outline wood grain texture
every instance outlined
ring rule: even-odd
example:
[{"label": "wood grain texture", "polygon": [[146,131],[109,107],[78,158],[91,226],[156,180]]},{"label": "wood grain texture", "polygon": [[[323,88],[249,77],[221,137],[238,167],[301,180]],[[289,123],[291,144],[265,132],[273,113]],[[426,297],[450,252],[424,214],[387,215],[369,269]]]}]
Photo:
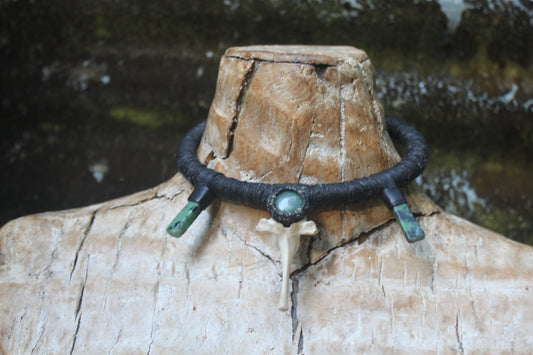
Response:
[{"label": "wood grain texture", "polygon": [[[291,304],[289,312],[277,311],[281,280],[281,265],[276,236],[256,230],[257,222],[268,213],[219,200],[207,209],[180,240],[165,234],[166,225],[186,202],[192,187],[179,173],[170,180],[147,191],[86,208],[28,216],[10,222],[0,230],[0,346],[3,353],[107,353],[112,354],[215,353],[458,353],[528,353],[533,347],[529,329],[533,321],[533,250],[440,210],[421,192],[410,188],[409,200],[427,236],[424,241],[409,245],[387,210],[379,200],[310,214],[319,227],[319,235],[303,237],[291,274]],[[399,158],[384,128],[382,109],[373,95],[371,66],[363,51],[347,48],[266,46],[230,49],[222,59],[217,89],[199,152],[200,158],[227,175],[250,181],[340,181],[378,171],[391,165]]]}]

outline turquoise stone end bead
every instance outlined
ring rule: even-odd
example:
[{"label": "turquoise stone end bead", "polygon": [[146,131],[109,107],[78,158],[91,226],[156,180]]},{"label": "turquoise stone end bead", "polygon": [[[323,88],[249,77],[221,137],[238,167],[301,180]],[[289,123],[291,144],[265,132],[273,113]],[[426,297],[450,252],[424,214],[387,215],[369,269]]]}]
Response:
[{"label": "turquoise stone end bead", "polygon": [[299,209],[303,204],[303,199],[297,192],[291,191],[285,191],[276,196],[275,202],[275,206],[279,211],[288,212],[293,212]]},{"label": "turquoise stone end bead", "polygon": [[411,243],[419,241],[425,238],[424,232],[405,203],[393,207],[393,213],[402,230],[406,237],[407,241]]},{"label": "turquoise stone end bead", "polygon": [[197,202],[189,201],[185,206],[166,228],[166,232],[172,236],[178,238],[183,235],[198,216],[202,210]]}]

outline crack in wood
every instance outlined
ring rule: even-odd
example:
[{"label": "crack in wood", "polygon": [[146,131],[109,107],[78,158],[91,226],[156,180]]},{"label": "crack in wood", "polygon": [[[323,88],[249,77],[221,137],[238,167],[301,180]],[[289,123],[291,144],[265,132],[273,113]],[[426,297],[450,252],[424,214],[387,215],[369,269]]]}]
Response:
[{"label": "crack in wood", "polygon": [[378,281],[378,286],[381,290],[384,297],[386,299],[387,297],[385,289],[383,282],[384,263],[383,258],[383,257],[380,257],[380,265]]},{"label": "crack in wood", "polygon": [[437,273],[437,267],[438,269],[436,258],[434,261],[433,259],[432,267],[430,285],[430,289],[434,295],[436,293],[435,290],[435,276]]},{"label": "crack in wood", "polygon": [[239,272],[238,289],[238,295],[237,299],[240,299],[241,295],[242,288],[244,279],[244,266],[242,260],[240,265]]},{"label": "crack in wood", "polygon": [[189,299],[190,299],[190,284],[191,282],[190,278],[189,263],[187,262],[186,261],[184,266],[185,270],[186,286],[186,298]]},{"label": "crack in wood", "polygon": [[[292,330],[292,338],[294,342],[298,329],[300,329],[299,335],[300,337],[298,341],[298,354],[303,353],[303,329],[298,319],[298,298],[299,284],[298,277],[310,267],[316,265],[329,256],[334,251],[352,244],[359,241],[362,237],[366,239],[372,234],[387,227],[395,222],[393,218],[385,223],[371,230],[334,247],[329,249],[322,257],[313,262],[308,261],[306,264],[291,273],[291,278],[293,287],[291,295],[291,300],[292,306],[291,310]],[[382,281],[383,273],[383,260],[381,260],[381,264],[378,282],[385,298],[387,297]],[[430,216],[441,213],[436,211],[427,215]],[[310,244],[308,251],[309,259],[312,247]],[[394,311],[391,325],[394,328]],[[391,309],[393,309],[393,303],[391,300]]]},{"label": "crack in wood", "polygon": [[[151,337],[151,341],[148,348],[147,354],[150,354],[157,335],[158,329],[160,329],[156,327],[157,313],[157,307],[159,300],[159,296],[160,286],[162,281],[161,268],[161,262],[164,258],[166,251],[167,238],[165,238],[162,244],[162,248],[157,266],[157,275],[158,279],[154,287],[154,289],[152,315],[151,324],[152,322],[150,337]],[[189,281],[190,283],[188,265],[187,268],[187,295],[189,288]]]},{"label": "crack in wood", "polygon": [[297,354],[299,355],[303,354],[304,340],[303,330],[304,329],[300,328],[300,331],[298,343],[298,347]]},{"label": "crack in wood", "polygon": [[255,250],[260,254],[271,262],[276,265],[279,262],[277,262],[269,255],[265,252],[260,249],[256,246],[247,242],[245,239],[242,239],[238,237],[238,239],[242,241],[246,246],[250,247]]},{"label": "crack in wood", "polygon": [[41,326],[41,330],[39,335],[35,342],[34,343],[31,350],[31,354],[34,354],[41,339],[45,332],[46,328],[45,326],[47,319],[46,319]]},{"label": "crack in wood", "polygon": [[[299,169],[297,179],[298,182],[301,182],[301,178],[302,176],[306,158],[307,158],[310,146],[311,146],[311,141],[314,133],[315,127],[316,117],[316,113],[314,113],[312,118],[312,122],[306,147],[304,153],[303,157],[302,162]],[[291,139],[292,141],[292,137],[291,135]]]},{"label": "crack in wood", "polygon": [[[326,258],[334,251],[357,242],[361,245],[361,240],[366,240],[374,233],[387,227],[396,221],[392,218],[380,225],[373,228],[366,232],[360,234],[325,251],[325,253],[314,262],[308,262],[298,269],[294,270],[291,275],[298,275],[302,273],[312,266],[316,265]],[[428,217],[439,214],[441,213],[438,210],[423,216]],[[417,214],[414,216],[418,217],[421,216]]]},{"label": "crack in wood", "polygon": [[105,212],[121,208],[135,207],[154,200],[164,199],[170,201],[171,201],[177,196],[178,196],[184,192],[184,190],[181,190],[176,193],[170,196],[163,195],[159,195],[157,191],[154,191],[154,192],[153,196],[135,202],[130,204],[123,204],[107,208],[103,208],[103,207],[99,210],[97,211],[101,212]]},{"label": "crack in wood", "polygon": [[[310,63],[303,61],[276,60],[271,60],[259,58],[250,58],[233,54],[234,55],[229,55],[225,54],[224,56],[228,58],[232,58],[247,61],[253,61],[257,63],[280,64],[278,63],[286,64],[309,65],[309,66],[325,68],[334,67],[345,61],[339,60],[336,64],[314,63]],[[366,60],[366,58],[362,60],[362,62]]]},{"label": "crack in wood", "polygon": [[118,344],[120,339],[121,338],[124,325],[123,323],[122,323],[119,330],[114,342],[111,348],[109,349],[108,354],[109,355],[111,355],[115,348]]},{"label": "crack in wood", "polygon": [[241,114],[242,106],[246,99],[249,89],[251,83],[255,75],[258,70],[259,66],[254,60],[252,63],[248,71],[245,75],[238,95],[236,101],[235,109],[235,113],[232,118],[231,124],[228,130],[227,135],[227,139],[228,145],[225,154],[220,158],[226,159],[230,156],[233,150],[235,132],[238,126],[240,119]]},{"label": "crack in wood", "polygon": [[[275,265],[279,263],[276,261],[269,255],[265,252],[260,249],[256,246],[250,243],[245,239],[240,237],[239,234],[232,230],[232,235],[236,237],[236,239],[245,245],[253,249],[261,255],[267,259]],[[221,229],[222,233],[229,242],[231,238],[228,234],[228,230],[226,228],[222,227]]]},{"label": "crack in wood", "polygon": [[72,355],[74,351],[78,334],[79,332],[81,321],[81,313],[78,319],[77,318],[77,323],[74,336],[73,339],[70,351],[69,350],[69,355]]},{"label": "crack in wood", "polygon": [[102,305],[102,312],[105,312],[106,304],[107,306],[108,293],[114,278],[119,262],[122,250],[122,240],[124,237],[126,232],[129,228],[131,219],[131,215],[129,215],[127,219],[125,224],[121,230],[117,239],[117,243],[114,260],[107,284],[105,289],[104,294]]},{"label": "crack in wood", "polygon": [[151,339],[149,344],[148,349],[146,354],[148,355],[151,353],[152,347],[155,341],[158,329],[156,325],[157,312],[157,308],[160,286],[160,280],[158,280],[154,286],[153,297],[152,317],[151,318],[151,328],[150,337]]},{"label": "crack in wood", "polygon": [[[157,273],[158,279],[154,287],[153,303],[152,314],[152,318],[151,320],[152,324],[151,331],[150,335],[151,339],[148,349],[147,354],[150,354],[157,335],[158,329],[156,326],[157,312],[157,307],[159,300],[159,296],[160,286],[162,281],[161,268],[161,263],[165,256],[166,252],[167,238],[165,238],[162,244],[162,248],[157,266]],[[189,276],[188,263],[186,263],[187,293],[187,298],[189,295],[189,288],[190,280]]]},{"label": "crack in wood", "polygon": [[[299,326],[298,313],[298,299],[297,295],[299,290],[299,283],[297,278],[293,276],[292,281],[292,286],[291,301],[292,305],[291,309],[292,331],[292,341],[294,342],[297,332]],[[301,334],[301,329],[300,331],[300,336]]]},{"label": "crack in wood", "polygon": [[288,151],[286,155],[282,160],[285,161],[289,161],[293,145],[293,142],[294,120],[291,121],[291,126],[289,130],[289,144]]},{"label": "crack in wood", "polygon": [[69,285],[72,280],[72,277],[78,262],[79,254],[84,245],[85,241],[88,236],[93,225],[97,214],[99,210],[94,210],[92,213],[91,218],[83,234],[77,249],[75,255],[71,269],[69,279]]},{"label": "crack in wood", "polygon": [[88,277],[88,272],[90,261],[90,255],[88,255],[85,273],[84,277],[80,286],[80,290],[78,298],[78,302],[75,311],[76,326],[74,335],[73,336],[72,342],[69,354],[72,355],[75,348],[78,335],[80,328],[81,321],[82,315],[82,310],[81,312],[84,297],[85,289]]},{"label": "crack in wood", "polygon": [[461,336],[460,337],[459,328],[459,317],[458,313],[456,313],[455,332],[458,345],[459,351],[461,354],[464,354],[464,349]]},{"label": "crack in wood", "polygon": [[[32,347],[32,354],[36,349],[45,331],[48,319],[45,314],[42,313],[43,307],[47,293],[48,286],[52,278],[53,274],[51,270],[52,266],[54,263],[59,245],[59,241],[64,233],[64,227],[62,223],[59,233],[55,234],[55,239],[54,237],[55,244],[51,254],[49,263],[43,269],[37,276],[44,274],[44,285],[41,292],[39,292],[40,295],[38,311],[36,312],[41,318],[40,320],[41,332]],[[25,308],[24,315],[27,313]]]}]

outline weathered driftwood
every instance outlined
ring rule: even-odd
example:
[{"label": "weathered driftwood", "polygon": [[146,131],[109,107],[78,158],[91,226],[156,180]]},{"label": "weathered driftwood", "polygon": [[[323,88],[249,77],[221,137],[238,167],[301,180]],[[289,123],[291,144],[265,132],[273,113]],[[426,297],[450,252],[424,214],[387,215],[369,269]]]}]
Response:
[{"label": "weathered driftwood", "polygon": [[[533,248],[513,242],[437,209],[425,195],[412,189],[407,197],[427,236],[424,241],[409,245],[384,204],[378,200],[310,213],[320,230],[318,236],[303,236],[291,273],[291,304],[288,312],[277,311],[281,272],[276,236],[255,230],[258,223],[268,213],[228,202],[215,202],[180,240],[167,236],[164,228],[186,201],[192,186],[180,174],[156,188],[87,208],[29,216],[11,222],[0,230],[0,343],[4,353],[210,353],[265,352],[308,353],[416,352],[421,353],[528,353],[533,347],[533,339],[528,328],[533,322]],[[399,158],[383,126],[383,111],[374,96],[371,65],[365,53],[349,47],[264,47],[230,48],[221,61],[219,81],[198,156],[213,168],[243,180],[269,182],[334,182],[367,175],[389,167]]]}]

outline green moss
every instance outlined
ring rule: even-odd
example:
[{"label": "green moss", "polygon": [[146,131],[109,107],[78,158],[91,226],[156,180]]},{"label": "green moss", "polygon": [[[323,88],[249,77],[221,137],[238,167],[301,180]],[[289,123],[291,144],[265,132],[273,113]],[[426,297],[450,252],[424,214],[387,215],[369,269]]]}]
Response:
[{"label": "green moss", "polygon": [[431,153],[429,164],[423,175],[424,189],[432,198],[435,202],[447,210],[477,224],[520,242],[533,245],[533,212],[530,207],[533,202],[533,188],[530,183],[533,179],[533,168],[525,158],[509,157],[501,157],[497,154],[489,155],[482,159],[474,150],[457,152],[434,148]]},{"label": "green moss", "polygon": [[106,22],[106,18],[100,14],[95,16],[95,21],[94,30],[96,38],[103,39],[109,38],[111,36],[111,32],[108,30]]},{"label": "green moss", "polygon": [[58,123],[46,122],[43,122],[39,123],[39,128],[43,131],[47,133],[55,133],[59,132],[62,128]]},{"label": "green moss", "polygon": [[158,128],[167,123],[171,122],[172,118],[168,115],[159,112],[143,110],[130,107],[120,106],[111,108],[109,113],[110,117],[120,121],[126,121],[134,124],[140,126],[148,128]]},{"label": "green moss", "polygon": [[488,212],[479,214],[473,222],[506,236],[512,236],[514,240],[529,245],[533,245],[533,227],[528,215],[511,207],[500,208],[498,207],[492,207]]}]

